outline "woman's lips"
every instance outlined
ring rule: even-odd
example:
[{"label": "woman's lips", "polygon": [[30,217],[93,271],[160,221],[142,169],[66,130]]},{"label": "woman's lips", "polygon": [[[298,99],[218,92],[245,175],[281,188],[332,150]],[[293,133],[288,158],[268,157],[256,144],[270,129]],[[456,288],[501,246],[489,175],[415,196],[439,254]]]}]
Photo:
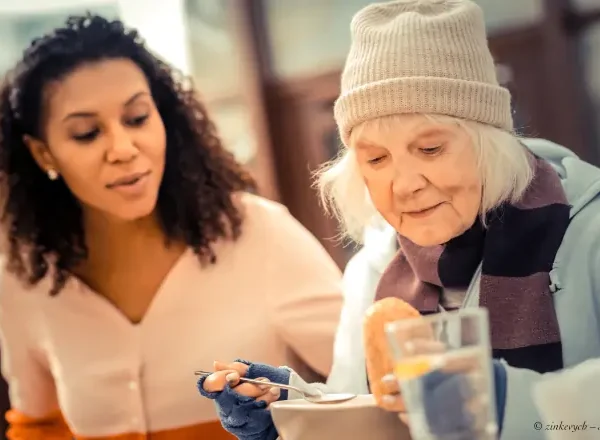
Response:
[{"label": "woman's lips", "polygon": [[127,186],[135,183],[142,178],[150,174],[150,171],[146,171],[144,172],[140,172],[128,175],[120,178],[105,186],[110,189],[121,186]]},{"label": "woman's lips", "polygon": [[107,188],[118,193],[127,198],[137,198],[142,196],[145,192],[149,178],[150,172],[146,172],[140,174],[128,176],[126,178],[120,179],[111,185],[107,185]]},{"label": "woman's lips", "polygon": [[442,205],[442,203],[441,203],[428,208],[419,211],[403,212],[405,213],[403,214],[416,219],[420,218],[424,218],[434,213],[436,209]]}]

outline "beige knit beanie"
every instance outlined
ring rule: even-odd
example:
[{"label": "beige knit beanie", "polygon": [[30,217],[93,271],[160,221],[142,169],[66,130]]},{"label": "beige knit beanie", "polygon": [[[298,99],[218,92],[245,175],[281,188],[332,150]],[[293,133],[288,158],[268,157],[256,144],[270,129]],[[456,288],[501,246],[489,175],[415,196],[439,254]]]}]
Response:
[{"label": "beige knit beanie", "polygon": [[342,76],[340,96],[335,104],[334,112],[342,140],[348,146],[351,130],[364,121],[394,114],[415,113],[442,114],[489,124],[508,131],[513,129],[509,91],[498,84],[493,60],[488,47],[482,9],[470,0],[397,0],[371,4],[357,13],[351,23],[352,44]]}]

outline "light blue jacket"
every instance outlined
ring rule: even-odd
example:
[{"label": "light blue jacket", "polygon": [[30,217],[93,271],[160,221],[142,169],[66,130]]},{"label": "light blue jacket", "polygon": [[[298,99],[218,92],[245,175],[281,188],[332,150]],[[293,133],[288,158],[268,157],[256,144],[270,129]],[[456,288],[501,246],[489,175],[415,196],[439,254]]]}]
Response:
[{"label": "light blue jacket", "polygon": [[[600,358],[600,169],[582,161],[568,150],[548,141],[537,139],[525,139],[524,143],[535,153],[549,161],[560,175],[571,208],[571,222],[557,255],[550,275],[551,285],[561,333],[565,368],[572,367],[592,358]],[[376,286],[383,271],[395,253],[395,232],[389,228],[367,232],[365,245],[349,263],[345,272],[345,301],[334,349],[334,364],[327,385],[329,390],[369,394],[365,368],[365,358],[362,341],[362,316],[374,299]],[[534,391],[538,383],[549,381],[560,373],[539,374],[533,371],[507,366],[507,389],[505,413],[501,440],[515,440],[519,439],[544,440],[544,430],[536,430],[536,423],[543,421],[534,400]],[[480,273],[476,273],[465,298],[464,307],[477,306],[479,302],[479,281]],[[302,382],[295,374],[290,383]]]},{"label": "light blue jacket", "polygon": [[[592,358],[600,358],[600,169],[581,161],[571,152],[555,144],[541,140],[527,140],[526,145],[535,153],[549,161],[560,175],[571,209],[571,222],[557,255],[550,274],[552,290],[561,333],[564,364],[566,368],[574,366]],[[534,389],[541,380],[550,380],[561,373],[540,374],[527,370],[508,367],[507,398],[502,439],[511,440],[525,437],[529,440],[544,439],[544,430],[537,430],[535,424],[542,421],[538,408],[534,402]],[[563,423],[583,423],[579,420],[564,420]],[[580,393],[587,392],[581,388]],[[593,424],[599,421],[588,421]]]}]

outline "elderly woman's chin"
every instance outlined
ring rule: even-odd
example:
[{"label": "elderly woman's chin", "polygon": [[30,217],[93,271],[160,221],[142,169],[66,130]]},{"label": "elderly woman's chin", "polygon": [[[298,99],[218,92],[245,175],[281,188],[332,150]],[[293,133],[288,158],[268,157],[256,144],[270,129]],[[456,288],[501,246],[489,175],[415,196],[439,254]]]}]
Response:
[{"label": "elderly woman's chin", "polygon": [[434,227],[428,226],[417,227],[407,232],[400,232],[400,235],[407,238],[412,242],[421,247],[428,247],[437,245],[441,245],[446,243],[458,235],[445,230],[440,230]]},{"label": "elderly woman's chin", "polygon": [[403,214],[399,225],[396,229],[399,234],[419,246],[426,247],[445,244],[454,238],[461,235],[473,225],[475,218],[470,224],[466,224],[460,219],[445,215],[441,213],[433,213],[426,218],[421,218],[413,216],[409,214]]}]

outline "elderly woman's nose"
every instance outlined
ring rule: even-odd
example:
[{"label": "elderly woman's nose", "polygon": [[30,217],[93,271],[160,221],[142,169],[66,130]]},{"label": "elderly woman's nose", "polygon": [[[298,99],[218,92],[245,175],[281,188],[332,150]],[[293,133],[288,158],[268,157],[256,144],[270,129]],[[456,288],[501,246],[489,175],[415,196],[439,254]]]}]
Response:
[{"label": "elderly woman's nose", "polygon": [[427,183],[427,180],[419,170],[413,167],[403,167],[399,170],[397,166],[394,173],[392,188],[394,195],[398,197],[407,197],[426,187]]}]

